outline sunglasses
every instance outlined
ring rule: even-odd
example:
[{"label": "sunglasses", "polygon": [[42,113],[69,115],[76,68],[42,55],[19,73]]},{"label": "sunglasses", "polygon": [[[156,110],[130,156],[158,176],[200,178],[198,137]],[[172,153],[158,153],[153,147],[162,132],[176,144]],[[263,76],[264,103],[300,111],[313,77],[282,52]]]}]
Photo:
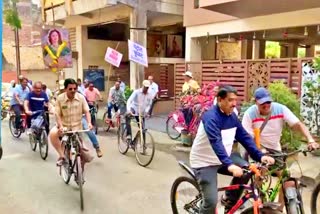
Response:
[{"label": "sunglasses", "polygon": [[78,89],[76,88],[70,88],[67,90],[72,91],[76,91]]}]

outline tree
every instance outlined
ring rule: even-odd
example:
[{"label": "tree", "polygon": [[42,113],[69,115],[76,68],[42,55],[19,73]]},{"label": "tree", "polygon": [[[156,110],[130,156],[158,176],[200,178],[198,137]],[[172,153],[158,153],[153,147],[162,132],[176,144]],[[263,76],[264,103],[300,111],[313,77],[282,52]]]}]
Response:
[{"label": "tree", "polygon": [[20,20],[16,5],[16,3],[19,1],[17,0],[5,0],[3,1],[4,7],[4,15],[5,23],[6,23],[12,27],[15,33],[15,37],[16,55],[16,61],[17,75],[17,79],[20,74],[21,74],[20,69],[20,54],[19,33],[19,29],[21,29],[21,20]]}]

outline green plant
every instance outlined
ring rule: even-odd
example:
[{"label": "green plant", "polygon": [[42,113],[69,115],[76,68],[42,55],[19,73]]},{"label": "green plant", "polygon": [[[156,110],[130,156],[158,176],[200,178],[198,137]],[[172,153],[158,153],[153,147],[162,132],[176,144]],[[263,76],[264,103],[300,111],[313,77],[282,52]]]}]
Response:
[{"label": "green plant", "polygon": [[4,3],[4,15],[5,23],[9,24],[13,29],[21,29],[21,18],[20,20],[16,7],[16,3],[19,1],[17,0],[5,0]]},{"label": "green plant", "polygon": [[126,86],[124,93],[126,101],[127,101],[133,92],[132,88],[131,90],[129,86]]}]

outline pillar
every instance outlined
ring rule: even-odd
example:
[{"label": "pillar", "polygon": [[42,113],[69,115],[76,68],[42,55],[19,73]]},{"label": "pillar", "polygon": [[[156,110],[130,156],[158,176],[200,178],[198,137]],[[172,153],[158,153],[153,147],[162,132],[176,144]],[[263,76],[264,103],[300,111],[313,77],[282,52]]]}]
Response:
[{"label": "pillar", "polygon": [[87,27],[79,25],[81,26],[76,26],[76,40],[75,38],[76,44],[76,50],[72,50],[78,52],[77,69],[77,77],[82,79],[83,82],[83,56],[83,44],[84,36],[86,36],[86,28]]},{"label": "pillar", "polygon": [[[130,40],[139,44],[145,47],[147,47],[147,13],[145,9],[138,7],[135,8],[130,12]],[[133,89],[140,88],[141,84],[144,79],[144,66],[138,64],[130,61],[130,87]],[[138,29],[131,29],[132,28],[140,28]]]},{"label": "pillar", "polygon": [[264,59],[265,57],[265,41],[263,40],[264,41],[257,40],[253,40],[252,51],[252,59]]},{"label": "pillar", "polygon": [[288,53],[287,57],[294,58],[296,58],[298,55],[298,44],[294,43],[292,43],[288,45],[288,50],[287,54]]},{"label": "pillar", "polygon": [[315,45],[310,45],[310,47],[306,48],[306,57],[314,57],[315,55]]},{"label": "pillar", "polygon": [[185,61],[201,61],[201,46],[200,41],[198,44],[198,39],[196,38],[192,38],[187,35],[186,38],[186,42],[185,57]]},{"label": "pillar", "polygon": [[252,47],[253,45],[252,40],[242,40],[241,43],[241,59],[251,59],[252,57],[252,53],[253,49]]}]

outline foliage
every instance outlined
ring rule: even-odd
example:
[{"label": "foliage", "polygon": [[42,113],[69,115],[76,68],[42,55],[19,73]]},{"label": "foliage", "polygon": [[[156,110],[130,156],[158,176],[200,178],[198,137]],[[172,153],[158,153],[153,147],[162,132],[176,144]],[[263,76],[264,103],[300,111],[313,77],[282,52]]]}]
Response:
[{"label": "foliage", "polygon": [[301,58],[306,57],[306,48],[298,48],[298,58]]},{"label": "foliage", "polygon": [[[281,81],[277,81],[275,82],[270,84],[268,88],[274,101],[284,105],[288,107],[297,117],[301,119],[300,112],[300,101],[298,100],[296,95],[292,92],[290,88],[289,88]],[[291,149],[296,149],[300,147],[301,143],[301,136],[298,132],[293,132],[290,127],[286,124],[283,130],[281,140],[281,144],[284,145],[288,144],[288,148]]]},{"label": "foliage", "polygon": [[280,51],[281,53],[280,48],[281,50],[279,43],[280,42],[276,42],[268,41],[266,43],[265,53],[265,57],[268,58],[280,58]]},{"label": "foliage", "polygon": [[124,92],[126,101],[127,101],[133,92],[132,88],[131,90],[129,86],[126,86],[125,91]]},{"label": "foliage", "polygon": [[5,23],[9,24],[13,29],[21,29],[21,21],[19,17],[19,15],[16,9],[15,4],[19,1],[17,0],[9,0],[4,2],[4,15]]}]

